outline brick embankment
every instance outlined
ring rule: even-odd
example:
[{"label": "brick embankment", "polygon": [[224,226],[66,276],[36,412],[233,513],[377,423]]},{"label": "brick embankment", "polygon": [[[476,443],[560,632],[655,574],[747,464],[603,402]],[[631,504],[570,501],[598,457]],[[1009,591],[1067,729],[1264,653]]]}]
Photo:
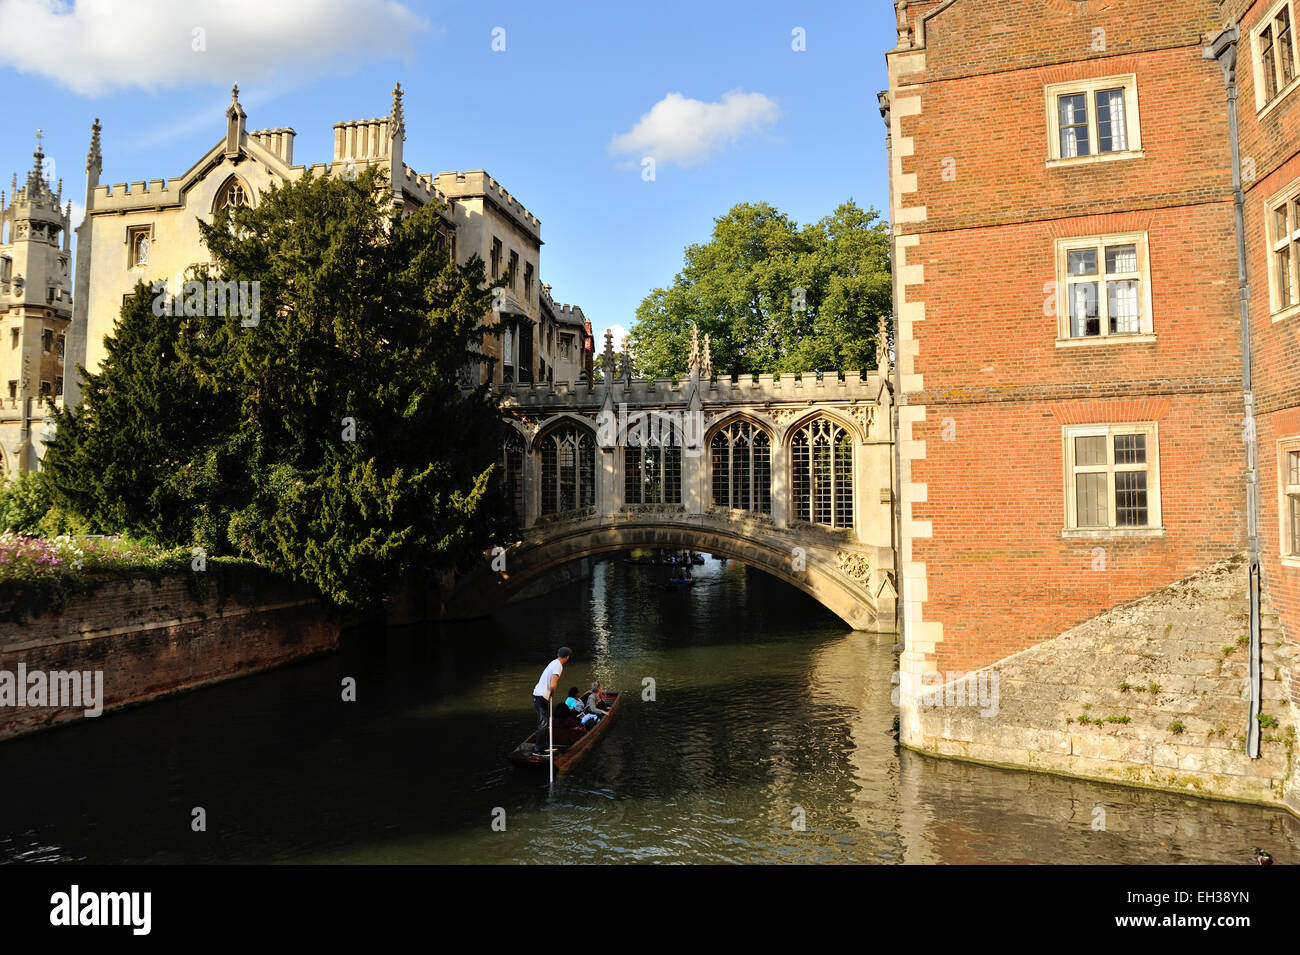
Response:
[{"label": "brick embankment", "polygon": [[925,687],[933,695],[920,706],[920,734],[903,740],[908,747],[931,754],[1224,798],[1287,806],[1300,813],[1300,778],[1296,766],[1296,708],[1286,691],[1291,670],[1300,662],[1300,649],[1286,640],[1266,595],[1262,617],[1262,711],[1265,716],[1260,759],[1250,759],[1244,752],[1248,702],[1242,695],[1247,686],[1248,648],[1242,641],[1248,632],[1247,574],[1244,555],[1215,564],[1159,591],[1113,609],[1036,646],[938,688]]},{"label": "brick embankment", "polygon": [[313,655],[337,650],[342,622],[329,614],[308,590],[276,581],[246,579],[224,586],[212,586],[205,595],[196,594],[186,573],[157,579],[104,580],[93,592],[70,599],[63,611],[0,624],[0,740],[84,717],[86,700],[79,706],[28,705],[19,706],[5,696],[6,672],[12,690],[21,664],[26,673],[102,673],[102,709],[106,711],[259,671]]}]

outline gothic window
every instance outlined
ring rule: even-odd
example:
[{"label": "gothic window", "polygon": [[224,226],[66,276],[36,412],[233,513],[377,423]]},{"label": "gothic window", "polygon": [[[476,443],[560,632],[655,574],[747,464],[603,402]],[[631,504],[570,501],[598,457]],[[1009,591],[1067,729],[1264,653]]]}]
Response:
[{"label": "gothic window", "polygon": [[519,258],[518,253],[512,250],[509,257],[509,263],[508,280],[511,289],[515,289],[518,276],[518,272]]},{"label": "gothic window", "polygon": [[507,325],[504,332],[503,341],[503,383],[509,384],[514,382],[514,335],[512,326]]},{"label": "gothic window", "polygon": [[520,526],[524,523],[523,482],[523,465],[524,443],[522,437],[517,433],[512,433],[508,438],[503,449],[502,468],[502,480],[507,499],[513,507]]},{"label": "gothic window", "polygon": [[222,188],[218,196],[215,208],[217,211],[249,205],[248,196],[243,183],[235,178],[231,178]]},{"label": "gothic window", "polygon": [[498,278],[500,274],[501,261],[502,255],[502,244],[499,239],[493,238],[491,243],[490,262],[491,278],[494,280]]},{"label": "gothic window", "polygon": [[560,426],[549,432],[540,443],[541,467],[541,514],[561,513],[595,505],[595,442],[591,431],[570,424]]},{"label": "gothic window", "polygon": [[766,432],[746,421],[737,421],[715,432],[710,443],[712,471],[712,502],[714,506],[754,511],[769,515],[771,511],[771,452],[770,439]]},{"label": "gothic window", "polygon": [[142,226],[140,227],[133,227],[128,230],[129,262],[129,267],[134,268],[146,266],[149,262],[151,247],[152,226]]},{"label": "gothic window", "polygon": [[644,445],[629,443],[624,452],[625,504],[681,504],[681,447],[674,443],[674,439],[671,435],[665,441],[649,440]]},{"label": "gothic window", "polygon": [[791,442],[794,515],[797,519],[836,527],[853,526],[853,440],[848,430],[824,418],[817,418],[800,427],[792,437]]}]

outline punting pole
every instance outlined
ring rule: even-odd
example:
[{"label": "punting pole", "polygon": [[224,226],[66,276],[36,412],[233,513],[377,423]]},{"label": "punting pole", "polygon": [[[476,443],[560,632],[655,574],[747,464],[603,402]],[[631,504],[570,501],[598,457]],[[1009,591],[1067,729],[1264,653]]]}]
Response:
[{"label": "punting pole", "polygon": [[548,783],[553,783],[554,777],[554,755],[553,732],[553,695],[554,691],[552,690],[551,698],[548,700],[550,712],[550,718],[548,722],[549,769],[549,774]]}]

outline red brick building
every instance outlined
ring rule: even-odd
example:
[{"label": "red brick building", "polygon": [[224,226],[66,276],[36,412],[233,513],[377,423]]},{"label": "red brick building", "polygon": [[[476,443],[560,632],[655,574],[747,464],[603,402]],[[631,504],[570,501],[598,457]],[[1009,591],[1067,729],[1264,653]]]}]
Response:
[{"label": "red brick building", "polygon": [[[1300,288],[1297,272],[1300,267],[1300,66],[1295,43],[1297,4],[1294,0],[1220,0],[1218,17],[1229,33],[1218,40],[1221,48],[1235,40],[1236,113],[1238,130],[1239,177],[1242,189],[1244,257],[1259,483],[1258,536],[1263,585],[1291,643],[1300,637]],[[1292,667],[1288,686],[1293,703],[1300,704],[1300,668]]]},{"label": "red brick building", "polygon": [[[1244,207],[1258,416],[1262,574],[1288,635],[1300,633],[1300,330],[1300,159],[1296,155],[1300,116],[1295,45],[1272,19],[1300,0],[997,0],[898,0],[898,46],[887,54],[890,88],[881,98],[889,129],[897,334],[903,630],[904,742],[908,742],[908,690],[925,673],[973,672],[1250,549],[1243,350],[1229,109],[1224,73],[1205,49],[1227,24],[1241,21],[1238,109],[1242,156],[1251,159]],[[1269,58],[1261,61],[1259,31],[1272,29]],[[1273,70],[1265,95],[1256,95],[1260,69]]]}]

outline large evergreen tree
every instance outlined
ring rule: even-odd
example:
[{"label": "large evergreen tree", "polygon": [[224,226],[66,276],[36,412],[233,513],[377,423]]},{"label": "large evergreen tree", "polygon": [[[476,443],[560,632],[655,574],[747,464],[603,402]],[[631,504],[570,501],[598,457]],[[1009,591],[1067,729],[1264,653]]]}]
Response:
[{"label": "large evergreen tree", "polygon": [[818,370],[861,370],[873,367],[878,322],[889,317],[892,297],[887,227],[873,210],[863,210],[850,200],[816,223],[802,227],[767,203],[737,205],[716,220],[711,241],[687,247],[685,265],[670,287],[653,290],[640,304],[629,337],[638,372],[653,376],[684,374],[692,324],[711,336],[713,367],[721,372],[742,374]]},{"label": "large evergreen tree", "polygon": [[451,260],[432,205],[398,217],[374,169],[351,181],[308,177],[265,193],[257,204],[200,226],[218,276],[258,288],[257,312],[154,317],[140,292],[125,309],[106,363],[89,381],[83,407],[63,415],[49,461],[57,487],[91,505],[98,516],[144,530],[165,543],[197,542],[244,555],[310,583],[341,605],[366,607],[402,578],[424,577],[466,561],[488,544],[504,511],[490,475],[503,439],[500,416],[486,388],[464,395],[457,374],[478,346],[491,297],[480,258],[459,266]]}]

